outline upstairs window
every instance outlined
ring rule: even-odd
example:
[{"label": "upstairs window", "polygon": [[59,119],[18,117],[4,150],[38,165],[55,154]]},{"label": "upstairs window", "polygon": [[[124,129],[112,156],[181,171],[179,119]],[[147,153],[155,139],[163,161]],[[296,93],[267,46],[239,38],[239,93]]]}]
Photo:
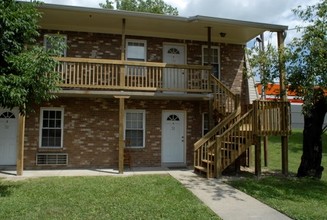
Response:
[{"label": "upstairs window", "polygon": [[66,55],[67,41],[67,37],[66,35],[54,34],[48,34],[44,35],[44,46],[46,50],[50,50],[51,53],[55,56],[60,56],[65,57]]},{"label": "upstairs window", "polygon": [[126,55],[126,60],[131,61],[138,61],[145,62],[146,60],[146,41],[142,40],[126,40],[126,48],[127,52]]},{"label": "upstairs window", "polygon": [[[126,41],[126,60],[131,61],[145,62],[146,60],[146,41],[142,40],[131,40],[131,39]],[[128,66],[127,69],[127,75],[130,76],[140,77],[145,76],[146,70],[146,68],[141,66]]]},{"label": "upstairs window", "polygon": [[[213,75],[217,78],[219,79],[220,77],[220,52],[219,47],[217,47],[213,46],[212,48],[211,46],[211,64],[213,68]],[[202,51],[202,64],[204,65],[208,65],[209,61],[208,54],[208,48],[207,46],[203,46]]]}]

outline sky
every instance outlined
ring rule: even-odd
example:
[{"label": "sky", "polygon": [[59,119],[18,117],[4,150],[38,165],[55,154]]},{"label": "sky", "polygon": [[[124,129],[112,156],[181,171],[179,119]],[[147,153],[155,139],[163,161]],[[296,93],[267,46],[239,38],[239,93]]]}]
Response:
[{"label": "sky", "polygon": [[[295,17],[291,9],[297,8],[300,5],[304,7],[308,5],[313,5],[319,2],[319,0],[163,0],[167,3],[178,9],[180,16],[184,16],[186,17],[198,15],[208,16],[249,21],[276,24],[288,26],[290,30],[287,31],[286,43],[290,41],[295,36],[299,35],[294,29],[297,25],[301,25],[301,20]],[[95,8],[99,8],[99,3],[105,3],[105,0],[43,0],[45,3],[54,4],[79,6]],[[265,42],[275,40],[275,38],[272,34],[266,33],[265,36]]]}]

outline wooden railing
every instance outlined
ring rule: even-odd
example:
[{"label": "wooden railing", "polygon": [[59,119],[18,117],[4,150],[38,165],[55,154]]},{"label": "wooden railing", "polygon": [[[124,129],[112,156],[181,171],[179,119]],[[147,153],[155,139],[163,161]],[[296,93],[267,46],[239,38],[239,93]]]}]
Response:
[{"label": "wooden railing", "polygon": [[213,158],[213,152],[210,152],[209,149],[216,145],[216,136],[221,134],[228,128],[238,120],[241,112],[239,96],[234,94],[214,76],[211,76],[211,80],[213,89],[213,109],[216,118],[218,114],[219,119],[217,119],[218,124],[194,144],[194,167],[203,171],[206,172],[208,171],[207,175],[210,175],[211,170]]},{"label": "wooden railing", "polygon": [[253,104],[253,109],[251,109],[239,119],[232,114],[227,117],[211,131],[194,144],[194,169],[206,173],[206,177],[217,177],[243,153],[248,147],[252,145],[254,136],[275,135],[287,136],[291,133],[290,124],[290,103],[286,101],[270,101],[256,100]]},{"label": "wooden railing", "polygon": [[220,81],[215,77],[211,74],[212,87],[214,99],[213,105],[213,109],[216,110],[220,117],[225,117],[235,111],[235,109],[239,106],[240,102],[239,97],[240,96],[236,95]]},{"label": "wooden railing", "polygon": [[56,58],[59,63],[56,68],[62,79],[61,87],[80,88],[92,89],[129,90],[152,91],[165,91],[188,92],[211,92],[210,83],[210,74],[211,68],[206,66],[192,65],[172,65],[163,63],[145,62],[139,62],[115,60],[103,59],[93,59],[64,57]]},{"label": "wooden railing", "polygon": [[254,113],[253,111],[254,119],[253,117],[254,134],[258,136],[271,135],[278,135],[285,136],[291,134],[291,119],[290,102],[286,101],[281,101],[257,100],[253,102],[253,107]]},{"label": "wooden railing", "polygon": [[248,147],[252,145],[253,141],[252,123],[253,121],[253,110],[250,110],[228,129],[220,135],[216,135],[216,146],[213,146],[213,149],[208,149],[216,155],[214,158],[213,168],[209,169],[215,173],[211,174],[214,178],[220,176],[222,171],[224,170],[236,160]]},{"label": "wooden railing", "polygon": [[214,158],[213,151],[214,147],[216,147],[216,136],[221,134],[231,126],[237,121],[240,115],[240,109],[236,109],[233,113],[229,115],[224,119],[217,125],[194,144],[194,167],[202,171],[207,172],[207,177],[212,177],[213,165]]}]

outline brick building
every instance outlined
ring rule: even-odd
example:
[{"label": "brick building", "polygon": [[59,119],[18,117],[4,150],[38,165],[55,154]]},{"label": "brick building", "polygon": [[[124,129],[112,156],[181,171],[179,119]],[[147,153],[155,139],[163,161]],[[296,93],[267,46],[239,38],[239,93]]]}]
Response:
[{"label": "brick building", "polygon": [[[19,160],[25,169],[72,168],[121,168],[123,164],[123,155],[128,153],[132,167],[167,166],[179,166],[194,165],[194,144],[219,121],[215,119],[215,101],[219,95],[228,93],[241,96],[239,102],[245,107],[248,103],[248,88],[247,80],[244,76],[245,62],[244,48],[247,42],[265,31],[283,32],[287,27],[283,26],[200,16],[182,17],[132,12],[44,4],[38,9],[44,14],[40,22],[41,34],[39,43],[49,47],[47,36],[60,34],[64,39],[67,46],[61,58],[56,58],[59,62],[57,69],[62,78],[62,90],[57,93],[58,98],[50,102],[35,107],[35,112],[25,116],[24,143],[16,144],[19,138],[3,138],[10,133],[16,134],[21,126],[17,111],[0,109],[0,123],[7,126],[0,135],[3,136],[0,142],[0,165],[15,165]],[[228,111],[225,105],[224,112],[220,112],[223,116]]]}]

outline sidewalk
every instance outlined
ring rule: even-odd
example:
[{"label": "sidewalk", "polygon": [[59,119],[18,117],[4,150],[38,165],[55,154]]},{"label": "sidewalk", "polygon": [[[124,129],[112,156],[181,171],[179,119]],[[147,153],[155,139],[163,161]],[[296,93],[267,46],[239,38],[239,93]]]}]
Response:
[{"label": "sidewalk", "polygon": [[[246,219],[267,220],[284,220],[291,219],[286,216],[253,198],[242,192],[226,184],[220,179],[207,179],[194,174],[192,170],[170,170],[167,168],[159,168],[155,169],[151,168],[139,168],[124,172],[123,176],[131,175],[152,174],[169,174],[180,182],[202,201],[220,217],[225,220],[242,220]],[[16,171],[0,171],[0,178],[4,178],[10,180],[20,180],[30,178],[34,178],[50,176],[106,176],[110,175],[115,176],[120,176],[116,170],[110,169],[100,169],[88,170],[82,169],[84,170],[48,170],[24,171],[24,176],[16,176]]]}]

